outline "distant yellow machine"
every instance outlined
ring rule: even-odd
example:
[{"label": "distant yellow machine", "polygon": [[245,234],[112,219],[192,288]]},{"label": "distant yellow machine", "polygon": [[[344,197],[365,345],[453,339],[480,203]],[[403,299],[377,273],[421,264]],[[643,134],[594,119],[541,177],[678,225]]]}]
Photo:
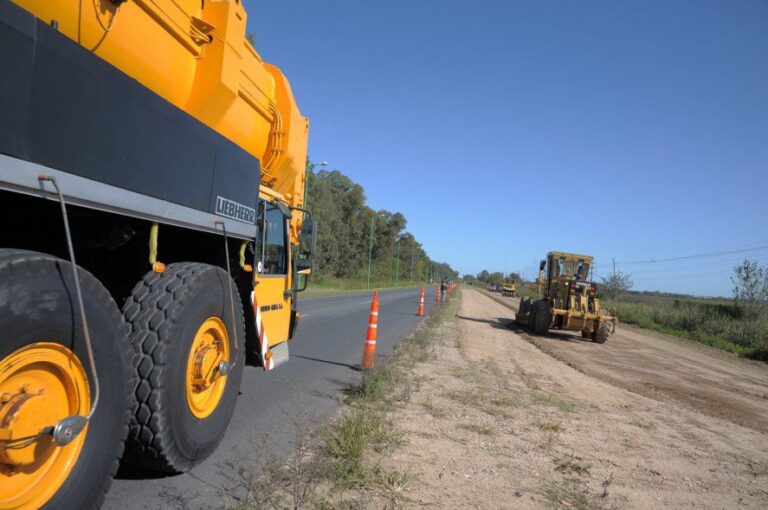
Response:
[{"label": "distant yellow machine", "polygon": [[502,295],[508,297],[515,297],[517,289],[515,281],[511,281],[502,285]]},{"label": "distant yellow machine", "polygon": [[537,334],[543,334],[552,329],[581,331],[583,338],[591,338],[595,343],[605,343],[615,327],[616,318],[606,314],[601,310],[600,301],[596,296],[597,285],[587,280],[594,257],[560,252],[550,252],[540,264],[540,272],[537,281],[540,299],[532,301],[528,298],[522,299],[516,318],[516,323],[527,327]]}]

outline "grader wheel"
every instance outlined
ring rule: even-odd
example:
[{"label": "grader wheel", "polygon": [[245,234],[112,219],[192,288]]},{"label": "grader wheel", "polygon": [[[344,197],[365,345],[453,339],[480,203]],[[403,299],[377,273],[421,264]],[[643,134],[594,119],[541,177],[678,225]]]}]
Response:
[{"label": "grader wheel", "polygon": [[533,320],[533,331],[537,334],[546,334],[549,330],[552,316],[551,312],[550,303],[544,299],[534,303],[533,305],[535,312],[535,316]]},{"label": "grader wheel", "polygon": [[612,324],[609,322],[601,322],[597,329],[593,334],[592,338],[595,343],[604,344],[612,332]]}]

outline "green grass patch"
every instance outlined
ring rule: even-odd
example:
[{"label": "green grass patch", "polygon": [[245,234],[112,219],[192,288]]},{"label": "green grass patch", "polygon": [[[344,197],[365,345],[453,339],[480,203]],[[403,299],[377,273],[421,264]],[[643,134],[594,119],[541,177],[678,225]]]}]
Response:
[{"label": "green grass patch", "polygon": [[584,463],[582,458],[576,456],[572,454],[562,459],[559,458],[554,460],[555,470],[564,474],[573,474],[581,476],[585,475],[589,475],[591,465]]},{"label": "green grass patch", "polygon": [[550,483],[545,492],[550,508],[563,509],[597,510],[605,508],[605,504],[601,496],[591,494],[583,482],[575,479],[567,479],[561,482],[554,482]]},{"label": "green grass patch", "polygon": [[754,462],[749,462],[748,464],[751,474],[755,477],[759,477],[768,476],[768,467],[764,465]]},{"label": "green grass patch", "polygon": [[630,422],[631,425],[635,425],[643,430],[648,431],[654,430],[656,426],[654,423],[641,420],[637,420]]},{"label": "green grass patch", "polygon": [[474,432],[480,435],[492,435],[496,433],[495,427],[487,424],[483,424],[469,423],[467,424],[459,424],[459,427],[466,430]]},{"label": "green grass patch", "polygon": [[363,487],[370,486],[375,480],[376,473],[368,468],[364,461],[364,455],[369,449],[380,453],[391,447],[397,446],[398,440],[394,434],[391,425],[382,411],[369,408],[358,407],[344,415],[332,426],[323,431],[321,435],[324,453],[330,461],[331,474],[333,479],[336,483],[345,487]]},{"label": "green grass patch", "polygon": [[561,424],[557,422],[548,422],[537,422],[536,427],[543,431],[548,432],[560,432],[564,429]]},{"label": "green grass patch", "polygon": [[565,412],[574,412],[576,408],[575,404],[555,395],[535,390],[531,390],[529,397],[531,402],[535,404],[553,407]]},{"label": "green grass patch", "polygon": [[693,298],[674,298],[661,295],[626,294],[617,300],[604,300],[603,305],[618,317],[620,321],[675,336],[687,338],[743,356],[768,362],[768,316],[749,317],[742,308],[733,303],[723,300],[709,300]]}]

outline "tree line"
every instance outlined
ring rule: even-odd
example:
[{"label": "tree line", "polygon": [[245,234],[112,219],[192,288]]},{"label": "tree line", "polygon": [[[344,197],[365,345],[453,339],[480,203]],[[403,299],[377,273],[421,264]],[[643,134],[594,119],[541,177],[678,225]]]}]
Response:
[{"label": "tree line", "polygon": [[318,223],[317,248],[313,278],[320,282],[335,279],[347,279],[358,280],[367,278],[370,266],[371,281],[386,282],[438,280],[442,278],[457,279],[458,274],[449,264],[432,260],[412,233],[406,231],[407,219],[402,213],[385,210],[374,210],[367,205],[364,188],[338,170],[316,170],[316,165],[308,164],[307,206]]},{"label": "tree line", "polygon": [[484,284],[490,284],[499,285],[505,283],[521,283],[523,280],[519,273],[514,272],[508,273],[505,277],[505,274],[501,272],[490,272],[484,269],[476,275],[467,274],[462,277],[463,280],[469,282],[478,281]]}]

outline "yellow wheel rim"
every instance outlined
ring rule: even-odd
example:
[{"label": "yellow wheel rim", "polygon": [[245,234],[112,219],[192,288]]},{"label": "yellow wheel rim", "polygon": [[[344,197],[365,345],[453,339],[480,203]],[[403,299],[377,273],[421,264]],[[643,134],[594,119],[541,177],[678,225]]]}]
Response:
[{"label": "yellow wheel rim", "polygon": [[219,318],[211,317],[204,321],[198,330],[192,343],[188,359],[186,381],[186,391],[188,407],[194,416],[200,419],[204,419],[213,413],[222,397],[226,383],[226,377],[219,372],[219,367],[222,361],[229,361],[229,342],[226,327]]},{"label": "yellow wheel rim", "polygon": [[[87,415],[90,407],[90,392],[86,373],[76,355],[66,347],[55,343],[40,342],[25,346],[0,361],[0,444],[35,437],[46,427],[54,425],[63,418],[76,415]],[[80,454],[87,432],[87,426],[71,443],[62,447],[56,445],[50,434],[44,434],[25,447],[16,449],[0,448],[0,509],[37,509],[47,502],[57,491],[68,477]]]}]

